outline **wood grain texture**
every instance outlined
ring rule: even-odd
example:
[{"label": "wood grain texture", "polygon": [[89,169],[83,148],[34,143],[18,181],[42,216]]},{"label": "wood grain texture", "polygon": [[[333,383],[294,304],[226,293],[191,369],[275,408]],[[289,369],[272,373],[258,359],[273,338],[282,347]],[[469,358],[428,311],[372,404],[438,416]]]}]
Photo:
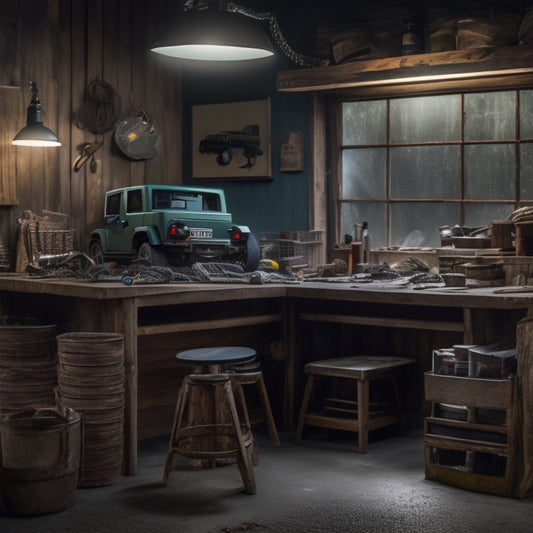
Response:
[{"label": "wood grain texture", "polygon": [[[1,155],[0,176],[0,239],[14,252],[19,227],[16,220],[26,208],[40,214],[44,210],[70,214],[73,226],[77,231],[77,249],[86,250],[88,232],[103,218],[103,193],[112,188],[151,182],[181,184],[181,68],[178,63],[150,54],[149,49],[161,17],[170,16],[176,10],[172,0],[157,0],[147,3],[142,0],[83,0],[72,2],[57,0],[5,0],[0,6],[0,85],[16,89],[0,89],[0,108],[3,124],[0,140]],[[157,155],[149,161],[133,161],[122,155],[115,146],[112,131],[101,136],[102,146],[95,154],[96,170],[93,174],[88,165],[74,173],[73,165],[79,153],[78,146],[94,140],[94,135],[76,125],[74,116],[85,96],[88,83],[94,79],[104,80],[112,85],[120,97],[123,118],[133,115],[142,109],[152,117],[155,125],[161,132]],[[26,109],[30,101],[29,80],[37,82],[43,110],[43,123],[57,134],[62,144],[58,149],[11,147],[10,141],[25,123]]]}]

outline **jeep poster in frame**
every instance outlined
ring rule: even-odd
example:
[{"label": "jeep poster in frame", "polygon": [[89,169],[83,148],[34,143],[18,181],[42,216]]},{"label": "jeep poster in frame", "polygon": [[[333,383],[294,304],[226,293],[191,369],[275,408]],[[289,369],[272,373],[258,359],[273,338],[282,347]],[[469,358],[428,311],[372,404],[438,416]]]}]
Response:
[{"label": "jeep poster in frame", "polygon": [[270,99],[257,100],[217,104],[198,105],[192,106],[192,177],[203,179],[221,179],[237,181],[251,179],[271,179],[270,103]]}]

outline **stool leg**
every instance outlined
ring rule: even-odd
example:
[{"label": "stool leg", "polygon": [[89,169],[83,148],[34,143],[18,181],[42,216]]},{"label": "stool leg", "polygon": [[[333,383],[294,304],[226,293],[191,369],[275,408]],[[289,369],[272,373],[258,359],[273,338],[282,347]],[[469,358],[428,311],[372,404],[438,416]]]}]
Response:
[{"label": "stool leg", "polygon": [[172,465],[174,454],[174,444],[178,429],[181,425],[185,403],[185,398],[187,397],[189,386],[187,378],[186,376],[179,390],[176,405],[174,416],[173,424],[170,437],[167,456],[164,467],[163,479],[162,481],[164,485],[168,485],[168,478]]},{"label": "stool leg", "polygon": [[357,413],[357,419],[358,441],[359,453],[367,453],[368,435],[369,407],[369,381],[365,380],[357,380],[357,400],[358,404]]},{"label": "stool leg", "polygon": [[[234,397],[238,398],[244,420],[245,425],[247,429],[251,431],[251,423],[249,417],[246,400],[244,392],[242,385],[238,379],[232,379],[232,385]],[[252,458],[253,465],[258,465],[258,456],[257,445],[254,439]]]},{"label": "stool leg", "polygon": [[262,372],[258,378],[257,385],[259,395],[265,414],[268,431],[271,439],[275,446],[279,446],[280,444],[279,438],[276,426],[274,420],[269,399],[264,380]]},{"label": "stool leg", "polygon": [[249,446],[245,444],[241,429],[241,424],[238,415],[231,383],[227,382],[224,388],[231,415],[234,428],[236,434],[239,447],[239,456],[237,461],[239,470],[243,481],[245,492],[249,494],[256,494],[256,489],[255,476],[252,464],[252,459],[253,439]]},{"label": "stool leg", "polygon": [[311,395],[313,389],[315,377],[313,374],[309,374],[306,384],[299,415],[298,422],[296,437],[296,441],[298,444],[301,440],[302,435],[308,406]]}]

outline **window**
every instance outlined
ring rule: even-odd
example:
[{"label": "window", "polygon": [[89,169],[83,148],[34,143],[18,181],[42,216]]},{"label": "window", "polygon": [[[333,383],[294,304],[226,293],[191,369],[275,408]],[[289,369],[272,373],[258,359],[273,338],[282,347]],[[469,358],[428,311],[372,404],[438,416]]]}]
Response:
[{"label": "window", "polygon": [[107,196],[106,202],[105,215],[108,216],[115,216],[120,214],[120,209],[121,197],[122,193],[118,192],[120,193],[111,194]]},{"label": "window", "polygon": [[338,190],[339,242],[347,234],[352,234],[354,222],[368,221],[373,246],[440,246],[439,226],[456,224],[477,227],[488,225],[494,220],[504,220],[518,206],[533,202],[533,182],[531,178],[533,158],[533,91],[529,90],[493,92],[414,97],[355,102],[341,102],[340,107],[341,117],[340,154],[341,176]]},{"label": "window", "polygon": [[128,191],[127,196],[127,213],[137,213],[142,212],[142,193],[143,193],[142,189],[137,189]]}]

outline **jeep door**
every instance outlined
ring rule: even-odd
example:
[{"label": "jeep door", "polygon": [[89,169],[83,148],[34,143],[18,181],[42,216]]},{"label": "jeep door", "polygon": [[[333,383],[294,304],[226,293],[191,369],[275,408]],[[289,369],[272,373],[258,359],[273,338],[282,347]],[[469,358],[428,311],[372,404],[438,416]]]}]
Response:
[{"label": "jeep door", "polygon": [[126,213],[126,195],[128,191],[121,191],[107,196],[106,203],[106,210],[105,217],[108,241],[107,246],[107,252],[116,253],[127,253],[132,251],[132,243],[133,227]]}]

